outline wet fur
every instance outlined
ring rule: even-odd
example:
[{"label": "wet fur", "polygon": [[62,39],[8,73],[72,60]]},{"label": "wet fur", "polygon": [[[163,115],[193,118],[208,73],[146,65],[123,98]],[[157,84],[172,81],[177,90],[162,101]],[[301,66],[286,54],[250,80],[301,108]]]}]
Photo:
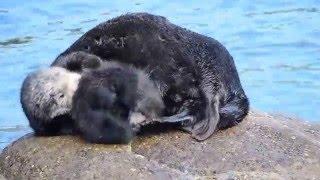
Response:
[{"label": "wet fur", "polygon": [[[140,129],[141,123],[147,124],[146,120],[151,120],[159,117],[164,107],[160,93],[146,73],[131,66],[116,62],[103,62],[97,57],[91,55],[84,60],[96,61],[95,66],[87,66],[87,63],[80,58],[85,54],[80,52],[69,56],[70,60],[65,65],[69,67],[79,67],[76,69],[69,70],[59,67],[54,67],[37,71],[28,75],[23,84],[21,92],[21,100],[22,106],[29,120],[31,126],[37,135],[81,134],[87,141],[97,143],[128,143],[136,132]],[[73,61],[75,58],[82,61]],[[139,114],[142,118],[136,118]]]},{"label": "wet fur", "polygon": [[149,118],[154,117],[158,117],[164,106],[160,94],[152,82],[148,78],[146,74],[135,68],[114,62],[110,62],[106,63],[103,63],[101,67],[97,69],[83,73],[77,90],[73,98],[72,118],[75,120],[75,124],[80,133],[87,141],[97,143],[129,143],[135,133],[134,130],[138,128],[140,122],[131,122],[130,114],[135,113],[140,113]]},{"label": "wet fur", "polygon": [[[218,128],[222,129],[235,125],[241,121],[247,113],[249,108],[249,102],[241,86],[232,57],[219,42],[211,38],[195,33],[172,24],[163,17],[142,13],[121,16],[101,24],[89,31],[84,35],[54,61],[53,67],[58,66],[80,74],[89,72],[99,66],[102,61],[118,61],[132,66],[146,73],[152,82],[156,84],[159,93],[162,97],[166,107],[163,116],[170,116],[187,111],[190,116],[194,117],[192,121],[184,121],[180,127],[192,133],[196,139],[203,140],[209,137]],[[75,126],[69,121],[72,117],[67,113],[53,118],[36,110],[29,95],[33,89],[28,85],[34,77],[25,80],[21,94],[21,103],[32,127],[40,134],[58,134],[64,132],[63,128]],[[112,122],[111,126],[118,126],[113,130],[124,133],[123,138],[119,140],[119,133],[115,136],[116,141],[124,142],[131,137],[128,127],[120,124],[116,125],[120,121]],[[96,123],[85,122],[82,131],[89,131],[94,132],[95,128],[102,128],[93,126],[100,123],[98,115]],[[99,136],[92,135],[87,137],[88,141],[99,142]],[[98,96],[105,97],[104,92]],[[113,141],[108,139],[100,142]],[[129,95],[131,99],[136,95]],[[111,139],[114,135],[110,133]],[[119,109],[126,109],[126,106]]]},{"label": "wet fur", "polygon": [[248,112],[249,108],[249,102],[242,88],[233,59],[224,46],[214,39],[188,30],[175,25],[171,23],[163,17],[144,13],[136,13],[121,16],[110,20],[97,26],[86,33],[64,52],[53,62],[52,66],[63,66],[68,59],[66,57],[73,53],[80,51],[95,55],[105,60],[116,60],[128,64],[141,69],[149,74],[151,80],[155,82],[163,97],[166,109],[164,115],[169,116],[180,113],[187,110],[189,114],[196,118],[194,121],[184,122],[180,126],[191,133],[197,140],[205,140],[218,128],[222,129],[233,126],[242,121]]}]

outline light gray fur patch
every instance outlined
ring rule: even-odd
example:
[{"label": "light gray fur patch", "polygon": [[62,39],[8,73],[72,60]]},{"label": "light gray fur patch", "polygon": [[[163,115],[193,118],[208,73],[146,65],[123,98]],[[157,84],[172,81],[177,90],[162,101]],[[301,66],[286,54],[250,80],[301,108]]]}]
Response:
[{"label": "light gray fur patch", "polygon": [[138,70],[137,74],[138,76],[138,84],[137,89],[139,96],[139,98],[137,104],[137,111],[139,111],[146,115],[147,114],[151,116],[150,118],[155,118],[156,115],[164,108],[164,104],[161,96],[161,92],[149,78],[145,72]]},{"label": "light gray fur patch", "polygon": [[136,112],[131,112],[129,116],[129,121],[131,125],[135,126],[142,123],[146,121],[146,117],[140,113]]},{"label": "light gray fur patch", "polygon": [[51,121],[54,117],[65,114],[70,112],[72,104],[72,98],[78,86],[80,78],[80,74],[70,72],[63,68],[57,67],[53,67],[51,68],[37,71],[28,75],[23,84],[21,96],[21,100],[25,111],[37,119],[41,119],[44,121]]}]

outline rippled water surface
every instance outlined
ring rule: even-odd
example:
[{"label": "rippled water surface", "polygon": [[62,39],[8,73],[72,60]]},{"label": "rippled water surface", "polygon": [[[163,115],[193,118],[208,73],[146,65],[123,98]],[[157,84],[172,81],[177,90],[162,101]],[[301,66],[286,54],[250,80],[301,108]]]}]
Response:
[{"label": "rippled water surface", "polygon": [[128,12],[134,12],[143,11],[165,16],[171,21],[179,25],[200,33],[213,37],[223,43],[232,54],[236,62],[242,83],[251,101],[252,107],[268,112],[284,114],[315,122],[320,122],[320,65],[320,0],[291,1],[283,0],[278,1],[274,0],[254,2],[249,0],[245,1],[221,0],[214,1],[182,0],[178,1],[168,0],[157,0],[153,1],[139,0],[95,0],[91,1],[85,0],[54,1],[37,0],[0,0],[0,7],[0,112],[0,149],[22,135],[30,131],[28,124],[19,104],[19,91],[23,78],[30,72],[49,65],[59,53],[63,51],[85,32],[99,23],[116,16]]}]

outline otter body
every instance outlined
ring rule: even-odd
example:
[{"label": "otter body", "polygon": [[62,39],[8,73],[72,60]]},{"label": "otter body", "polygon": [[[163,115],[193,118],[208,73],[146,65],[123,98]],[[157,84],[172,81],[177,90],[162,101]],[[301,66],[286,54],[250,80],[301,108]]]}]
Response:
[{"label": "otter body", "polygon": [[[147,118],[160,122],[176,123],[183,129],[191,133],[198,140],[205,140],[213,134],[215,130],[230,127],[242,121],[249,109],[249,102],[242,88],[233,59],[224,46],[214,39],[188,30],[172,24],[163,17],[142,13],[124,15],[110,20],[97,26],[86,33],[65,51],[57,57],[48,71],[38,72],[26,78],[21,91],[21,103],[33,129],[38,134],[63,134],[65,128],[73,132],[76,128],[89,142],[114,143],[128,142],[131,138],[134,130],[131,125],[144,124]],[[138,117],[141,113],[144,117],[134,121],[132,117]],[[59,69],[60,75],[55,78],[56,74],[54,69]],[[65,83],[67,78],[71,83]],[[156,110],[150,112],[150,108]],[[111,65],[106,67],[105,63]]]},{"label": "otter body", "polygon": [[[78,85],[78,87],[73,97],[71,114],[76,126],[80,133],[87,141],[97,143],[128,143],[139,129],[141,124],[147,124],[153,120],[157,120],[164,107],[162,99],[158,90],[144,72],[140,70],[121,63],[113,62],[102,63],[100,68],[83,73]],[[138,118],[139,114],[142,118]]]},{"label": "otter body", "polygon": [[78,51],[85,51],[88,55],[93,54],[107,61],[114,60],[127,64],[129,64],[146,72],[159,89],[165,105],[164,116],[185,115],[192,118],[186,121],[181,121],[181,127],[186,130],[192,133],[195,138],[199,140],[203,140],[207,138],[217,129],[223,129],[237,124],[245,117],[249,109],[249,102],[242,88],[233,59],[224,46],[214,39],[188,30],[175,25],[171,23],[163,17],[142,13],[124,15],[110,20],[97,26],[86,33],[81,37],[55,60],[51,65],[67,68],[65,65],[69,58],[65,58]]},{"label": "otter body", "polygon": [[[95,67],[89,66],[86,61],[78,61],[78,65],[74,66],[73,61],[66,63],[68,67],[80,67],[72,69],[79,72],[75,72],[59,67],[53,67],[31,73],[25,80],[22,87],[21,100],[23,109],[27,116],[31,126],[37,135],[79,134],[89,142],[98,143],[128,143],[139,130],[142,125],[151,123],[155,121],[159,121],[161,113],[164,107],[161,95],[155,85],[144,72],[131,66],[113,61],[111,62],[103,62],[97,57],[91,56],[90,61],[94,61]],[[72,54],[71,60],[75,57],[80,60],[83,53]]]}]

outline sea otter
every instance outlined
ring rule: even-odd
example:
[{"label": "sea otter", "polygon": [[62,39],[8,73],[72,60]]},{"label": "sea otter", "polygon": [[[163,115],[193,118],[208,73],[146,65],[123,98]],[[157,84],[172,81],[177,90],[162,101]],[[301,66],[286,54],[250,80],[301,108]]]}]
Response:
[{"label": "sea otter", "polygon": [[[160,93],[146,73],[129,65],[120,63],[115,61],[107,62],[103,62],[97,57],[90,55],[90,66],[85,61],[81,61],[81,56],[84,53],[77,53],[71,57],[79,57],[78,62],[81,68],[81,72],[73,72],[61,67],[52,67],[31,73],[25,80],[23,84],[21,98],[22,106],[36,134],[41,135],[78,134],[84,137],[87,141],[95,143],[128,143],[139,130],[141,126],[155,122],[162,122],[168,118],[168,122],[173,118],[165,117],[160,117],[164,106]],[[72,58],[68,63],[68,67],[73,66]],[[87,67],[91,67],[91,69],[86,69]]]},{"label": "sea otter", "polygon": [[[248,112],[249,108],[249,102],[242,88],[233,59],[224,46],[212,38],[202,35],[196,33],[173,24],[163,17],[144,13],[135,13],[121,16],[110,20],[97,26],[86,33],[81,37],[63,53],[58,56],[51,66],[64,68],[72,72],[77,72],[81,74],[83,65],[91,66],[88,60],[91,56],[96,56],[100,58],[104,61],[116,61],[133,66],[133,67],[146,73],[152,82],[155,84],[159,91],[165,106],[162,116],[168,116],[167,121],[180,123],[181,128],[191,133],[194,138],[198,140],[204,140],[211,136],[215,130],[229,127],[241,122]],[[80,53],[84,56],[81,58],[71,58]]]},{"label": "sea otter", "polygon": [[160,116],[164,106],[159,90],[155,86],[146,73],[138,69],[127,65],[114,61],[104,63],[97,69],[89,71],[83,73],[73,97],[71,113],[75,123],[76,127],[87,141],[97,143],[129,143],[135,133],[139,131],[141,125],[152,123],[151,121],[161,121]]},{"label": "sea otter", "polygon": [[194,117],[194,121],[187,121],[182,123],[182,128],[192,133],[195,138],[199,140],[203,140],[209,137],[217,129],[223,129],[237,124],[245,117],[249,109],[249,102],[241,85],[237,71],[232,57],[224,46],[215,39],[199,34],[170,23],[166,18],[145,13],[135,13],[124,15],[110,20],[101,24],[90,30],[81,37],[55,60],[51,66],[60,66],[68,60],[67,56],[71,53],[78,51],[83,51],[100,57],[106,60],[115,59],[126,64],[130,64],[147,72],[152,80],[157,84],[162,95],[165,106],[165,116],[171,116],[187,112],[187,115]]}]

